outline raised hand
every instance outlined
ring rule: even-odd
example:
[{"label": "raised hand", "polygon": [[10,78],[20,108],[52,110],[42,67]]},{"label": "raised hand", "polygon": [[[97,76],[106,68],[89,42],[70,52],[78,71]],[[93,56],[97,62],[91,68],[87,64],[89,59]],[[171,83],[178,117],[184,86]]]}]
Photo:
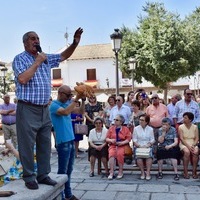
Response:
[{"label": "raised hand", "polygon": [[73,44],[76,45],[80,42],[81,36],[83,32],[83,29],[79,27],[75,32],[74,35],[74,39]]}]

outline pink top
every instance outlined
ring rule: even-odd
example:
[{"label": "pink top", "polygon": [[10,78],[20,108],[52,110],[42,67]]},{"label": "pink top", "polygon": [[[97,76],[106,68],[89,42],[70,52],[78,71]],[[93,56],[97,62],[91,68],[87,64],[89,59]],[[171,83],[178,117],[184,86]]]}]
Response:
[{"label": "pink top", "polygon": [[167,106],[166,106],[163,104],[159,103],[159,105],[157,106],[152,105],[148,106],[146,110],[146,114],[150,116],[150,125],[153,127],[161,127],[162,123],[162,119],[169,116]]}]

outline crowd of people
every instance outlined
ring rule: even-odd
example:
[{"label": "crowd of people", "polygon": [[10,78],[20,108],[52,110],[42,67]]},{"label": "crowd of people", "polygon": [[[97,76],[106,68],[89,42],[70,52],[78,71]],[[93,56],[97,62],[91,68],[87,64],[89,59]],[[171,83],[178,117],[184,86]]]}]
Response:
[{"label": "crowd of people", "polygon": [[[198,129],[200,121],[200,108],[198,103],[194,99],[194,95],[190,89],[185,89],[183,92],[183,99],[180,94],[173,95],[168,104],[164,103],[163,99],[160,99],[158,94],[148,95],[143,89],[135,91],[129,91],[125,102],[123,96],[117,96],[113,95],[108,98],[107,105],[100,109],[101,111],[98,116],[103,119],[105,128],[107,128],[106,140],[108,147],[108,161],[110,169],[108,176],[109,180],[115,178],[114,170],[117,164],[119,171],[116,177],[118,179],[123,177],[123,167],[125,160],[125,148],[128,143],[133,145],[133,157],[134,165],[139,167],[141,174],[140,178],[142,179],[151,180],[151,170],[152,164],[158,164],[158,170],[157,179],[163,179],[163,163],[167,161],[170,162],[174,170],[174,180],[179,180],[180,173],[178,171],[178,166],[182,161],[183,169],[183,178],[187,179],[190,178],[188,171],[189,162],[191,162],[192,170],[192,178],[194,179],[198,178],[197,167],[199,159],[199,131]],[[94,175],[94,166],[92,166],[90,174]],[[90,129],[88,134],[90,137]]]}]

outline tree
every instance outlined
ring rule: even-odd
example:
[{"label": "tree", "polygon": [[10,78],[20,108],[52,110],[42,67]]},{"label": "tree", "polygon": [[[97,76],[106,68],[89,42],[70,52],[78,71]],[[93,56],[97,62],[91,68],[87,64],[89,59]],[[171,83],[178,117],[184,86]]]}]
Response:
[{"label": "tree", "polygon": [[162,89],[167,89],[170,82],[177,81],[179,78],[192,75],[199,69],[200,63],[200,52],[199,48],[200,44],[200,25],[199,8],[190,16],[184,20],[180,19],[179,15],[166,11],[163,3],[147,3],[143,10],[146,14],[146,16],[139,16],[139,24],[136,30],[132,30],[124,26],[121,29],[123,36],[122,48],[120,52],[119,58],[123,72],[129,75],[131,73],[128,69],[128,61],[130,57],[134,57],[138,60],[138,65],[134,73],[135,80],[138,82],[142,82],[142,77],[156,86]]}]

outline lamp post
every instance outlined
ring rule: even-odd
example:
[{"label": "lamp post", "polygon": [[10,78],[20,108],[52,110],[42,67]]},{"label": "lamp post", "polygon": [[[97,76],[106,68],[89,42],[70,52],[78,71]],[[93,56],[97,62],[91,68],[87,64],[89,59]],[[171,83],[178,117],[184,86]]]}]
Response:
[{"label": "lamp post", "polygon": [[116,96],[119,96],[119,79],[118,64],[118,53],[120,50],[121,49],[122,35],[119,31],[119,29],[114,29],[115,32],[112,34],[110,36],[112,44],[112,49],[115,53],[116,67]]},{"label": "lamp post", "polygon": [[3,74],[3,94],[7,93],[6,92],[6,73],[8,69],[4,66],[6,65],[2,63],[0,63],[1,68],[0,69]]},{"label": "lamp post", "polygon": [[134,72],[136,64],[136,62],[137,62],[135,58],[130,58],[129,61],[129,69],[132,70],[132,91],[134,91]]},{"label": "lamp post", "polygon": [[107,88],[109,88],[109,80],[107,76],[106,80]]}]

